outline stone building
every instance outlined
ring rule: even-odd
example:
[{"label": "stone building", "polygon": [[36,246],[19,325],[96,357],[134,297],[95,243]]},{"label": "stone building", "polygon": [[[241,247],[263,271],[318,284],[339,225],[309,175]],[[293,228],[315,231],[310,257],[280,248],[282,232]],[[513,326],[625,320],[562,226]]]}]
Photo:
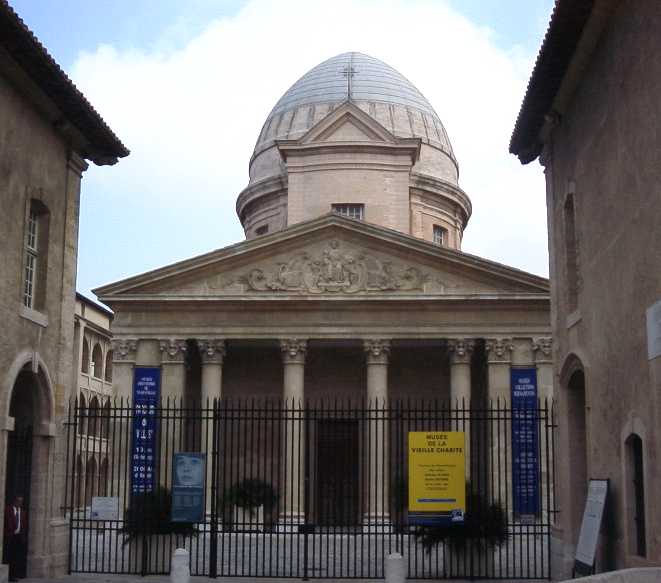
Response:
[{"label": "stone building", "polygon": [[[163,396],[195,401],[216,397],[356,400],[509,398],[511,366],[537,366],[541,398],[552,393],[548,280],[462,252],[460,243],[471,213],[471,201],[458,184],[458,164],[445,129],[431,105],[409,81],[386,64],[360,53],[345,53],[329,59],[308,72],[283,95],[265,122],[249,164],[250,183],[237,197],[237,212],[246,232],[246,241],[96,289],[95,294],[113,309],[113,381],[119,396],[131,397],[134,366],[161,367]],[[283,520],[302,523],[304,508],[298,476],[280,485]],[[380,524],[388,522],[388,509],[377,504],[355,520]],[[312,459],[324,448],[322,434],[317,439],[293,444],[295,456],[301,448],[310,447]],[[346,464],[333,471],[350,471]],[[377,486],[387,493],[388,483]]]},{"label": "stone building", "polygon": [[78,499],[73,502],[78,509],[88,507],[93,496],[102,496],[105,492],[105,486],[109,473],[109,466],[112,455],[109,439],[110,409],[113,405],[112,364],[112,352],[110,326],[114,314],[106,308],[77,293],[76,298],[74,326],[74,350],[73,375],[74,397],[78,399],[79,415],[77,422],[78,443],[73,478],[76,482],[76,491]]},{"label": "stone building", "polygon": [[[4,0],[0,2],[0,217],[0,246],[3,255],[0,264],[0,374],[0,498],[4,501],[19,493],[24,495],[30,518],[28,546],[28,575],[45,576],[63,572],[67,562],[66,547],[68,528],[63,514],[65,437],[62,422],[71,393],[74,355],[74,321],[80,180],[89,159],[97,165],[112,164],[129,153],[11,8]],[[1,565],[0,580],[6,577],[6,565]]]},{"label": "stone building", "polygon": [[559,409],[558,458],[568,461],[557,465],[558,514],[554,532],[556,575],[569,575],[580,530],[588,478],[608,478],[611,484],[597,560],[597,570],[654,565],[661,563],[661,506],[656,497],[659,488],[661,443],[660,423],[661,355],[659,344],[661,281],[661,116],[658,105],[661,98],[661,11],[656,0],[612,1],[557,1],[512,137],[509,150],[525,164],[538,158],[545,169],[548,217],[555,385]]}]

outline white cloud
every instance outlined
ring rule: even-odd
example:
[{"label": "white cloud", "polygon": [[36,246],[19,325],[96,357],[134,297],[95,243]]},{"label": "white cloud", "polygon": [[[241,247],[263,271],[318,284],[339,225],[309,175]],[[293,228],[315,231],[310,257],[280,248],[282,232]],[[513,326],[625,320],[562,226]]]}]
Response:
[{"label": "white cloud", "polygon": [[[242,232],[234,211],[235,198],[247,182],[248,161],[263,121],[281,94],[311,67],[336,54],[356,50],[384,60],[411,80],[431,102],[446,125],[460,165],[460,184],[472,199],[474,212],[464,239],[464,250],[543,275],[547,274],[546,233],[543,175],[538,165],[523,168],[506,150],[534,57],[518,47],[505,51],[497,47],[489,30],[475,25],[440,1],[410,0],[290,0],[253,0],[234,16],[212,22],[183,48],[172,52],[138,52],[107,46],[79,56],[71,76],[133,153],[112,169],[92,169],[84,181],[84,190],[108,197],[95,200],[101,209],[137,203],[149,210],[152,223],[158,225],[161,214],[178,219],[181,231],[175,251],[168,255],[173,233],[152,229],[153,245],[134,248],[130,261],[126,256],[105,262],[106,270],[84,278],[93,285],[237,241]],[[87,217],[94,222],[109,221],[114,211]],[[197,224],[190,224],[185,211],[193,205]],[[88,229],[81,232],[81,254],[85,257],[86,240]],[[131,232],[130,222],[140,217],[123,217],[122,224]]]}]

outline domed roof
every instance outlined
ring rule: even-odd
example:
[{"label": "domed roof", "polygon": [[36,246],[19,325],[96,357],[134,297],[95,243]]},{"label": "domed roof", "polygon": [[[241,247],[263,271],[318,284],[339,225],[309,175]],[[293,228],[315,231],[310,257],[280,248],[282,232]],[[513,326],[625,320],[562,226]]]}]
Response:
[{"label": "domed roof", "polygon": [[267,147],[276,139],[297,139],[341,103],[349,100],[369,114],[396,136],[421,138],[423,142],[438,147],[456,162],[448,136],[438,116],[431,105],[415,86],[396,70],[379,60],[361,53],[349,52],[328,59],[312,69],[297,81],[279,100],[269,115],[263,127],[255,147],[255,155]]}]

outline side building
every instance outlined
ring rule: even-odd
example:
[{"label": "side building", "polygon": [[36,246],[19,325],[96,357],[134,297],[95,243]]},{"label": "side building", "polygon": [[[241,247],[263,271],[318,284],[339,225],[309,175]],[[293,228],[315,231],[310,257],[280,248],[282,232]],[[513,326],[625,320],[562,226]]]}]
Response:
[{"label": "side building", "polygon": [[77,431],[76,458],[74,463],[76,486],[75,491],[77,499],[72,502],[68,499],[67,505],[82,510],[90,506],[92,497],[105,495],[108,475],[109,459],[111,455],[109,439],[110,411],[113,399],[112,368],[113,351],[112,351],[110,326],[114,316],[111,311],[77,292],[74,326],[74,363],[73,372],[74,392],[71,396],[78,401]]},{"label": "side building", "polygon": [[[47,577],[64,572],[67,562],[66,546],[68,529],[63,513],[65,436],[63,422],[72,386],[74,354],[74,322],[80,186],[81,178],[90,161],[98,165],[112,164],[129,153],[5,0],[0,0],[0,208],[0,247],[2,254],[0,273],[0,497],[6,502],[21,494],[29,516],[27,576]],[[7,578],[7,565],[0,566],[0,582]]]},{"label": "side building", "polygon": [[589,478],[609,478],[609,494],[597,557],[597,571],[661,564],[661,505],[656,497],[660,476],[661,435],[658,430],[661,381],[661,171],[661,36],[661,12],[657,0],[613,1],[557,1],[513,134],[509,150],[525,164],[538,158],[545,169],[549,233],[554,368],[559,415],[558,463],[556,481],[559,514],[554,529],[556,576],[570,575],[586,499]]}]

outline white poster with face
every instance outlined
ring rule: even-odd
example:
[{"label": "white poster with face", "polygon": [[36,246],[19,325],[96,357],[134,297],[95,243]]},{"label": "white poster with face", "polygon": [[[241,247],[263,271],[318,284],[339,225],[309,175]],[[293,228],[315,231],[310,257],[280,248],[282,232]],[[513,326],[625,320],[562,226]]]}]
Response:
[{"label": "white poster with face", "polygon": [[174,457],[174,473],[173,486],[176,488],[204,488],[205,470],[205,454],[195,453],[177,453]]}]

